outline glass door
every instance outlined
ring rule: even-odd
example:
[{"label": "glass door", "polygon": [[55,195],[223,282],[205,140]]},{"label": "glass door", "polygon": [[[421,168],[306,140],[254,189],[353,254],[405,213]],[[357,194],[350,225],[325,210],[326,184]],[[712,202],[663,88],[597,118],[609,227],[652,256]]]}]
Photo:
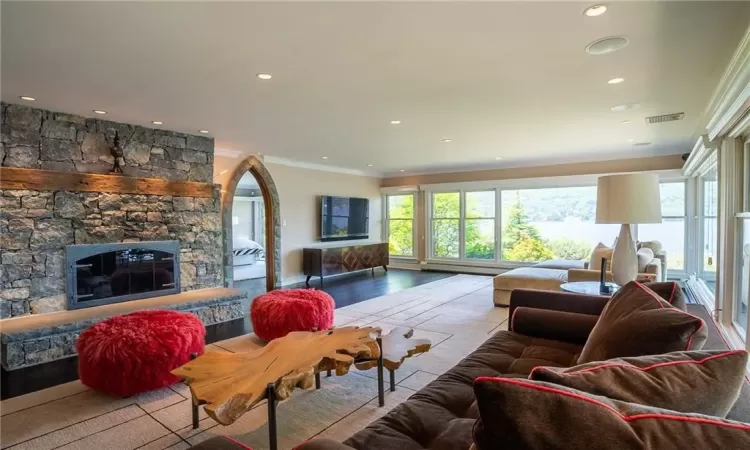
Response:
[{"label": "glass door", "polygon": [[717,159],[713,157],[702,174],[699,178],[700,199],[699,216],[702,244],[699,250],[697,276],[705,280],[711,290],[715,291],[718,236],[717,232],[718,224],[717,216],[718,198],[718,176]]}]

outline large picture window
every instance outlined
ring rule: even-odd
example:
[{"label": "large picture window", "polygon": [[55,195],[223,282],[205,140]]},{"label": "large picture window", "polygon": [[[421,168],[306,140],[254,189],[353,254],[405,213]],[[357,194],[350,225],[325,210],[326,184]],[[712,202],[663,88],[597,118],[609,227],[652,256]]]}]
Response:
[{"label": "large picture window", "polygon": [[460,252],[461,205],[460,204],[461,195],[458,191],[448,193],[432,193],[431,209],[432,213],[431,222],[431,256],[438,258],[459,258]]},{"label": "large picture window", "polygon": [[411,257],[414,256],[414,230],[415,208],[415,195],[411,194],[405,195],[395,195],[387,196],[386,200],[387,204],[387,218],[389,250],[390,255],[397,256]]},{"label": "large picture window", "polygon": [[599,242],[612,246],[619,229],[617,225],[595,225],[597,186],[586,186],[519,190],[503,190],[501,195],[502,213],[502,259],[510,261],[533,262],[555,259],[588,260],[592,250]]},{"label": "large picture window", "polygon": [[464,246],[466,259],[495,260],[496,256],[496,231],[495,227],[496,221],[496,203],[495,190],[490,191],[472,192],[465,192],[465,230],[464,235],[465,242]]},{"label": "large picture window", "polygon": [[661,242],[663,248],[667,253],[667,268],[675,270],[685,270],[685,182],[678,182],[660,183],[660,189],[662,216],[662,224],[644,224],[638,225],[638,239],[642,241],[649,241],[653,240]]}]

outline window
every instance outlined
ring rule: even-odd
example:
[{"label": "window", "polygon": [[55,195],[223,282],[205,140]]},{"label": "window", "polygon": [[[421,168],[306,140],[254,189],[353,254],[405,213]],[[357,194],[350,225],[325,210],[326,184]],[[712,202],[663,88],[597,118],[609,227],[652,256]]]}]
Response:
[{"label": "window", "polygon": [[414,256],[414,229],[415,207],[415,194],[408,194],[406,195],[397,195],[387,196],[386,200],[387,204],[387,218],[389,250],[390,255],[397,256],[404,256],[409,257]]},{"label": "window", "polygon": [[465,252],[466,259],[495,260],[496,236],[495,223],[496,209],[495,205],[496,201],[494,189],[493,191],[471,192],[466,192],[465,197],[465,204],[466,206],[465,217],[464,246]]},{"label": "window", "polygon": [[737,253],[737,269],[736,278],[735,300],[733,310],[733,320],[735,327],[739,329],[741,338],[746,338],[747,334],[748,320],[748,303],[750,299],[750,216],[739,218],[739,250]]},{"label": "window", "polygon": [[660,183],[660,189],[662,216],[662,223],[656,224],[638,224],[638,240],[647,241],[655,240],[660,242],[667,253],[667,268],[674,270],[685,270],[685,181],[676,182]]},{"label": "window", "polygon": [[431,256],[438,258],[459,258],[460,250],[460,235],[461,209],[460,200],[461,196],[459,192],[453,192],[449,193],[432,193],[431,209],[432,213],[431,222]]},{"label": "window", "polygon": [[595,225],[597,186],[586,186],[519,190],[503,190],[501,196],[502,218],[502,259],[510,261],[533,262],[554,259],[588,260],[592,249],[600,242],[612,246],[619,230],[619,225]]},{"label": "window", "polygon": [[717,232],[718,223],[717,218],[718,190],[717,169],[715,160],[707,173],[701,177],[702,194],[703,204],[703,253],[702,257],[703,263],[703,272],[716,273],[716,263],[718,239]]}]

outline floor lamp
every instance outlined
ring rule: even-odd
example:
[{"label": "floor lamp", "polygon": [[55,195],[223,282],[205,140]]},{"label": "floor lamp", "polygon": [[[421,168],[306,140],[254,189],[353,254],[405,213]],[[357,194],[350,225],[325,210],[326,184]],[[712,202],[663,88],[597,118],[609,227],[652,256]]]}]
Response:
[{"label": "floor lamp", "polygon": [[615,283],[621,286],[636,279],[638,272],[638,266],[636,246],[631,233],[631,224],[662,223],[659,175],[651,173],[634,173],[598,177],[596,224],[621,224],[621,229],[614,250],[611,263],[612,278]]}]

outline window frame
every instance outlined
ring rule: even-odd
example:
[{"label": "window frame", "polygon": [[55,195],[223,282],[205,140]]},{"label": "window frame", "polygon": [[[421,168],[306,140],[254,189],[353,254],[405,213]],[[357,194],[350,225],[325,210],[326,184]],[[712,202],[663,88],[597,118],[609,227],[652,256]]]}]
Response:
[{"label": "window frame", "polygon": [[[424,194],[424,262],[428,264],[441,264],[470,267],[485,267],[499,269],[508,269],[531,266],[536,263],[506,260],[502,260],[502,231],[503,223],[502,196],[505,191],[536,189],[558,189],[581,187],[596,187],[598,177],[604,174],[541,178],[533,178],[423,185],[418,187]],[[465,250],[466,192],[484,192],[495,190],[495,260],[470,259],[465,257]],[[460,216],[459,221],[459,257],[455,258],[433,256],[433,195],[441,193],[459,193]],[[684,231],[684,260],[687,267],[689,237],[693,231],[689,217],[691,197],[689,187],[693,188],[690,180],[677,170],[659,172],[660,183],[681,182],[685,183],[685,206],[683,219]],[[686,272],[673,269],[669,271],[669,279],[683,276]]]},{"label": "window frame", "polygon": [[[499,204],[500,190],[495,188],[482,189],[478,189],[461,190],[461,207],[463,216],[461,226],[463,230],[461,234],[460,259],[473,262],[496,262],[502,258],[498,252],[500,248],[500,229],[498,223],[500,215],[498,208]],[[494,234],[494,259],[467,258],[466,254],[466,234],[465,229],[467,220],[493,220],[494,224],[493,228]],[[492,192],[494,195],[494,217],[477,217],[467,218],[466,209],[467,204],[466,197],[468,193]]]},{"label": "window frame", "polygon": [[[462,257],[464,252],[463,245],[464,231],[465,227],[464,220],[464,205],[463,190],[457,189],[428,191],[426,196],[428,205],[426,213],[428,220],[426,234],[428,238],[426,241],[426,257],[428,260],[453,262],[462,261]],[[458,230],[459,234],[458,238],[459,242],[458,257],[442,257],[434,255],[434,238],[433,233],[435,220],[458,220],[459,224]],[[435,218],[433,204],[435,194],[458,194],[459,198],[459,218],[445,217]]]},{"label": "window frame", "polygon": [[[399,255],[391,254],[389,248],[389,258],[399,259],[412,260],[417,258],[416,222],[417,216],[418,197],[416,192],[402,192],[398,193],[394,193],[384,194],[384,214],[385,220],[383,225],[385,241],[390,244],[390,230],[391,220],[401,220],[406,221],[411,220],[412,224],[412,238],[411,255]],[[392,219],[390,216],[390,212],[389,203],[390,197],[405,197],[407,196],[412,197],[413,205],[411,219],[405,218],[400,218]]]}]

